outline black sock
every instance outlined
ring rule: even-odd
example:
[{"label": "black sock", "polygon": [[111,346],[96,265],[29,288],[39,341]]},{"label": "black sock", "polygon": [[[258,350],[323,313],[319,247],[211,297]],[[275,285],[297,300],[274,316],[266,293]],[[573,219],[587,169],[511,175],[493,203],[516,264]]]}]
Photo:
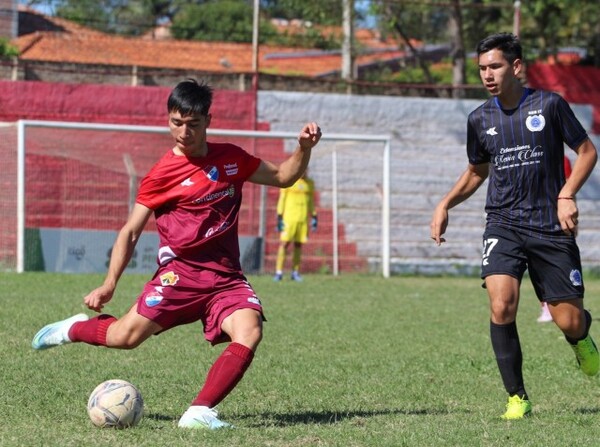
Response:
[{"label": "black sock", "polygon": [[502,379],[506,390],[510,396],[519,395],[521,398],[528,399],[527,394],[525,390],[522,372],[522,363],[523,359],[516,323],[514,322],[504,325],[498,325],[490,321],[490,329],[491,341],[500,373]]},{"label": "black sock", "polygon": [[590,327],[592,322],[592,318],[590,313],[586,310],[584,308],[584,312],[586,320],[586,325],[584,333],[580,338],[576,339],[571,338],[565,335],[566,340],[572,345],[576,345],[578,341],[585,339],[588,336]]}]

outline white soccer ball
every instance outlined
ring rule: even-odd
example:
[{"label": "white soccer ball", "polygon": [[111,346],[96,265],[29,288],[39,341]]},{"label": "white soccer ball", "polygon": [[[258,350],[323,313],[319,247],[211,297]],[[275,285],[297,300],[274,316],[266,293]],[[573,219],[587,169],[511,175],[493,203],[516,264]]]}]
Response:
[{"label": "white soccer ball", "polygon": [[131,427],[137,425],[141,419],[143,414],[143,400],[142,396],[137,388],[129,382],[117,379],[104,381],[96,387],[89,397],[87,407],[89,416],[93,424],[102,428],[122,428]]}]

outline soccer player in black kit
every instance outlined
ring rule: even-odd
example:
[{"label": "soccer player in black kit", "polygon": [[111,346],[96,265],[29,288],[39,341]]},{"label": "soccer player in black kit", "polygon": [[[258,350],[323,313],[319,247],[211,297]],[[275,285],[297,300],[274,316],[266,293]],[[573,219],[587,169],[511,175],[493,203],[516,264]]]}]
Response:
[{"label": "soccer player in black kit", "polygon": [[[521,45],[517,37],[508,33],[499,33],[483,39],[477,46],[478,63],[481,80],[492,97],[468,116],[467,139],[468,167],[435,209],[431,223],[431,238],[440,246],[448,223],[448,211],[471,196],[485,180],[489,178],[485,210],[487,217],[483,238],[482,277],[489,296],[491,318],[490,325],[491,343],[508,397],[504,419],[515,420],[531,414],[532,406],[525,388],[522,370],[523,358],[516,323],[520,284],[526,269],[539,300],[548,303],[553,319],[574,351],[579,366],[583,373],[590,376],[597,374],[599,367],[599,353],[589,332],[592,317],[583,306],[584,288],[579,250],[575,238],[578,222],[578,209],[574,198],[594,168],[597,158],[596,149],[566,101],[556,94],[524,87],[518,78],[523,69]],[[565,142],[577,155],[570,177],[566,180],[563,164]]]}]

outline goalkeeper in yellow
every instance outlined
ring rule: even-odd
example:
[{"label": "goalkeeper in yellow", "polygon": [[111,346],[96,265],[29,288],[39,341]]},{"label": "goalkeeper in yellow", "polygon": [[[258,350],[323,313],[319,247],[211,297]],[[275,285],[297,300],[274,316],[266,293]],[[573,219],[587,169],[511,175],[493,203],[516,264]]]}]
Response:
[{"label": "goalkeeper in yellow", "polygon": [[296,281],[302,281],[299,271],[301,259],[302,245],[308,241],[309,220],[312,231],[317,230],[317,215],[314,205],[314,181],[307,177],[306,173],[289,188],[281,189],[277,206],[277,229],[280,234],[280,244],[278,250],[276,262],[276,273],[273,281],[281,281],[283,277],[283,270],[287,251],[289,246],[293,241],[293,251],[291,280]]}]

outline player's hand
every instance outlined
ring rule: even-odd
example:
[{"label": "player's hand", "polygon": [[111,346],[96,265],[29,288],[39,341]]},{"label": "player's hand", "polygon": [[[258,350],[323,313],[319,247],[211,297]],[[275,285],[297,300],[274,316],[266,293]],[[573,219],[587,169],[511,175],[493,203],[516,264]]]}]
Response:
[{"label": "player's hand", "polygon": [[284,229],[284,224],[282,215],[278,215],[277,218],[277,225],[276,227],[278,232],[282,232]]},{"label": "player's hand", "polygon": [[578,210],[576,202],[574,198],[572,199],[561,199],[557,200],[557,213],[560,224],[562,229],[565,234],[570,235],[577,235],[578,225]]},{"label": "player's hand", "polygon": [[313,215],[311,219],[311,227],[312,231],[316,231],[318,226],[318,220],[317,215]]},{"label": "player's hand", "polygon": [[90,309],[96,312],[101,312],[101,311],[105,304],[111,300],[114,293],[114,289],[104,285],[103,285],[90,292],[84,299],[84,304]]},{"label": "player's hand", "polygon": [[446,208],[441,206],[439,206],[435,209],[430,226],[430,233],[431,239],[433,239],[438,246],[442,243],[447,241],[441,236],[445,233],[448,223],[448,212]]},{"label": "player's hand", "polygon": [[314,147],[319,141],[322,135],[320,127],[314,122],[305,125],[302,129],[298,137],[298,142],[300,146],[304,149],[310,149]]}]

